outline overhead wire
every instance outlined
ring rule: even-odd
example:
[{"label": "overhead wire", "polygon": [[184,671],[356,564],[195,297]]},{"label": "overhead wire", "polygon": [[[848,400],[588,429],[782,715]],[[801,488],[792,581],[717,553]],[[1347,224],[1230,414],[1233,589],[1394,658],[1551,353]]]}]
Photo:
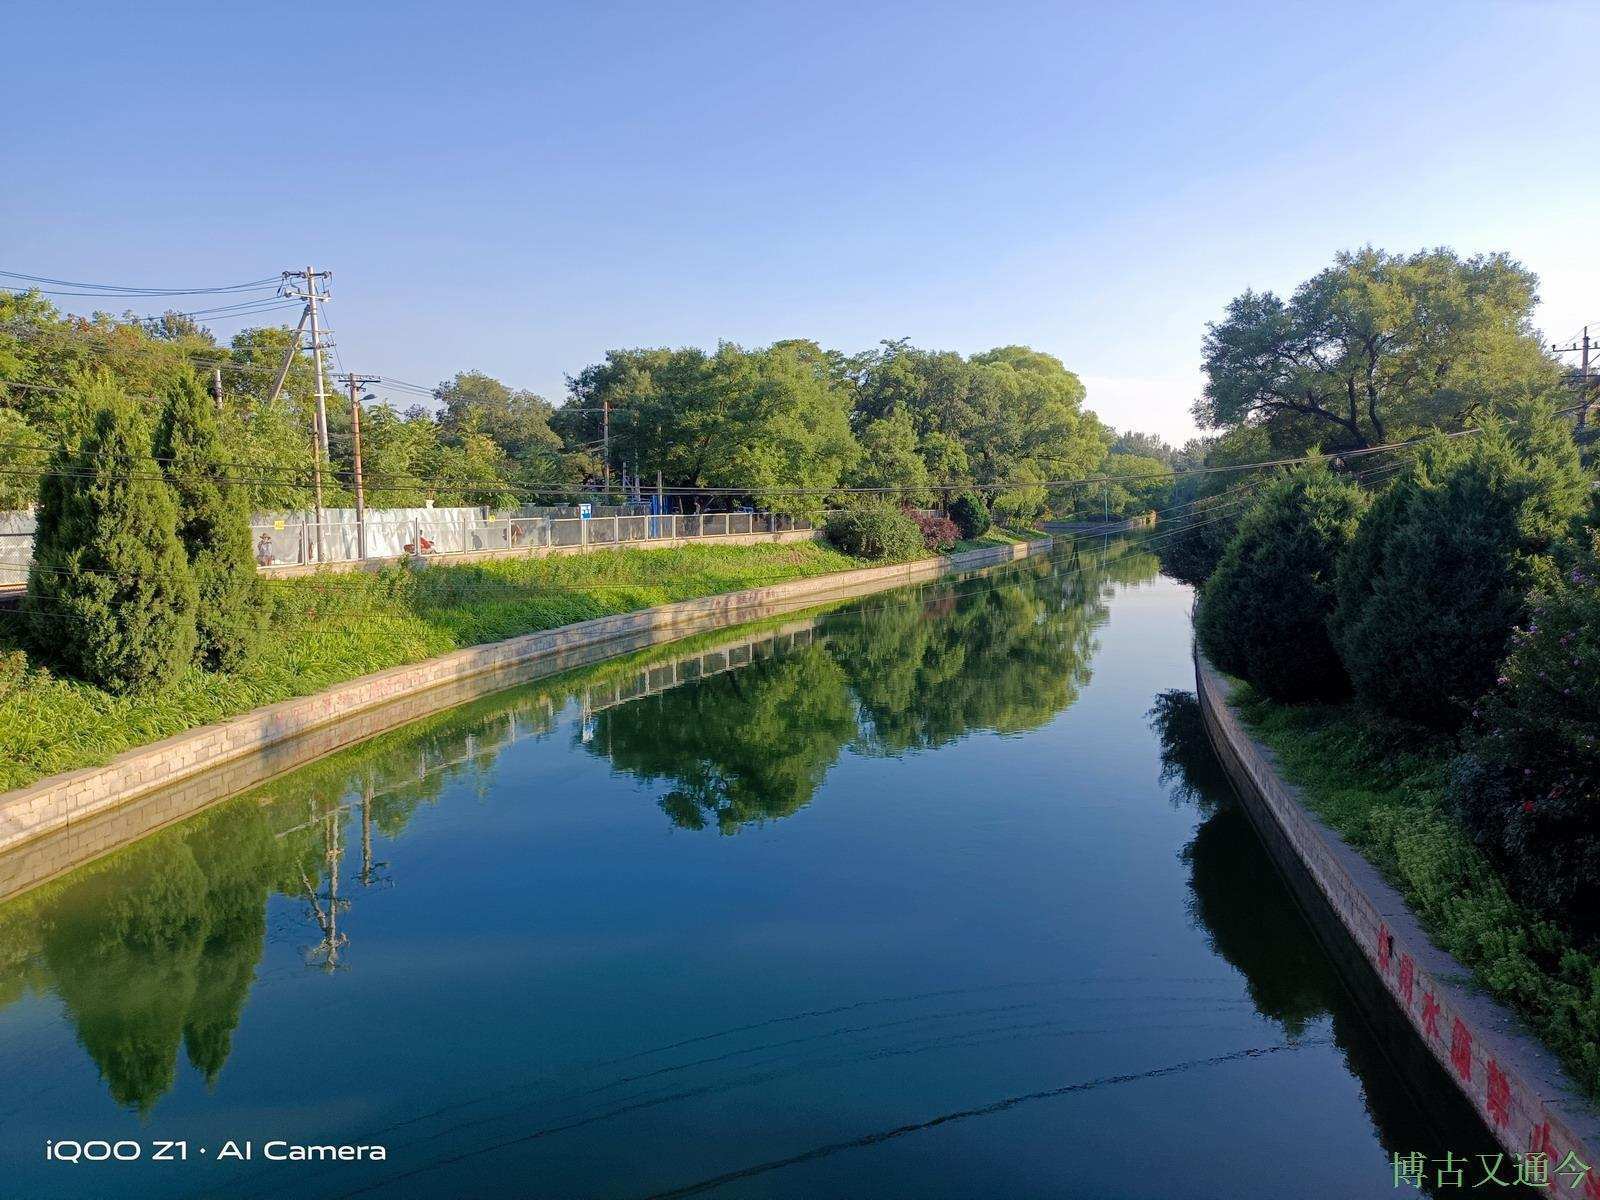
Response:
[{"label": "overhead wire", "polygon": [[233,293],[277,285],[282,276],[271,276],[260,279],[225,285],[180,288],[91,283],[53,278],[0,269],[0,277],[16,279],[58,287],[84,290],[82,294],[95,295],[147,297]]},{"label": "overhead wire", "polygon": [[[660,493],[676,497],[811,496],[858,495],[901,495],[917,492],[1003,491],[1038,488],[1057,491],[1077,486],[1130,482],[1145,482],[1294,465],[1331,458],[1348,460],[1425,444],[1435,434],[1331,455],[1320,453],[1212,467],[1174,469],[1130,475],[1091,475],[1069,479],[997,481],[988,483],[964,481],[901,485],[788,488],[672,485],[661,488]],[[232,463],[257,473],[247,476],[206,471],[201,477],[239,484],[283,482],[281,475],[309,472],[310,467],[275,467],[259,464]],[[101,477],[93,468],[52,468],[35,471],[0,467],[0,473],[81,478]],[[530,496],[570,495],[579,489],[564,485],[545,487],[506,487],[503,494],[519,497]],[[407,478],[395,487],[385,488],[382,481],[395,476],[364,476],[368,490],[417,492],[419,482]],[[64,444],[46,445],[0,441],[0,447],[47,453],[68,449]],[[1481,426],[1442,434],[1446,439],[1481,433]],[[166,479],[167,475],[121,473],[120,479]]]}]

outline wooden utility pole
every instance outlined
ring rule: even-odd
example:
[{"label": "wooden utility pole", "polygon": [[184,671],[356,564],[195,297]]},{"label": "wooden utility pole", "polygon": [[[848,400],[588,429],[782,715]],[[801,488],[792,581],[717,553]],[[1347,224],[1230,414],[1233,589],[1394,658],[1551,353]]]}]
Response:
[{"label": "wooden utility pole", "polygon": [[1589,388],[1590,382],[1589,369],[1591,344],[1588,327],[1584,326],[1582,334],[1581,347],[1581,361],[1579,385],[1580,406],[1577,425],[1580,430],[1585,427],[1589,405]]},{"label": "wooden utility pole", "polygon": [[603,443],[604,477],[605,491],[609,497],[611,483],[611,466],[609,454],[609,398],[603,398],[602,404],[603,432],[602,439]]},{"label": "wooden utility pole", "polygon": [[367,546],[365,534],[365,509],[362,455],[361,406],[363,398],[359,394],[359,389],[378,381],[377,378],[348,373],[341,377],[349,386],[353,460],[353,487],[355,499],[357,531],[358,559],[365,560],[367,556]]},{"label": "wooden utility pole", "polygon": [[1567,378],[1575,382],[1578,400],[1575,430],[1580,434],[1584,432],[1587,424],[1588,411],[1592,403],[1591,396],[1595,379],[1590,375],[1591,352],[1596,345],[1591,339],[1587,324],[1582,330],[1579,339],[1568,345],[1553,345],[1549,347],[1553,354],[1580,353],[1580,364],[1576,370],[1568,373]]}]

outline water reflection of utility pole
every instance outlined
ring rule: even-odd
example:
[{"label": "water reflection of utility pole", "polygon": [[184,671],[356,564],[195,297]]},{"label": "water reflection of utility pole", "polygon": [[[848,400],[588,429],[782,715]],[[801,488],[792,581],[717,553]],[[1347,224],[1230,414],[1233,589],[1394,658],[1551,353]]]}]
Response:
[{"label": "water reflection of utility pole", "polygon": [[389,883],[387,877],[379,878],[378,869],[389,866],[387,862],[374,862],[372,854],[372,806],[373,796],[370,780],[364,782],[361,805],[362,863],[360,881],[364,887],[370,887],[376,882]]},{"label": "water reflection of utility pole", "polygon": [[321,963],[326,971],[331,972],[340,968],[339,953],[348,941],[347,936],[338,930],[338,915],[342,908],[348,907],[349,901],[339,897],[338,890],[342,853],[340,816],[343,810],[336,807],[323,817],[324,860],[328,883],[326,895],[320,894],[302,868],[301,875],[311,909],[311,915],[322,932],[322,942],[305,952],[308,963]]}]

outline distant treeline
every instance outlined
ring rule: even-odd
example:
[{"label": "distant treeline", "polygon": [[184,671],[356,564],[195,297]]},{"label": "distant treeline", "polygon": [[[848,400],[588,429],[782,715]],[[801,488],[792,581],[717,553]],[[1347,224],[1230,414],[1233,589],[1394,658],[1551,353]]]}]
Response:
[{"label": "distant treeline", "polygon": [[[1537,280],[1505,254],[1462,258],[1444,249],[1397,256],[1370,249],[1344,255],[1287,297],[1245,290],[1203,334],[1205,388],[1193,411],[1208,435],[1177,449],[1154,435],[1112,430],[1086,408],[1083,382],[1053,356],[1017,345],[966,356],[892,340],[864,353],[846,354],[800,338],[757,347],[618,349],[572,376],[562,405],[470,369],[441,384],[404,411],[383,402],[363,405],[363,469],[370,505],[468,504],[501,507],[593,494],[605,479],[603,412],[608,409],[612,492],[627,477],[673,489],[734,489],[706,505],[751,504],[810,515],[849,496],[843,489],[888,488],[898,501],[926,507],[944,495],[934,485],[977,488],[1002,523],[1021,524],[1044,516],[1128,515],[1222,491],[1237,480],[1225,473],[1186,477],[1175,489],[1167,471],[1367,448],[1436,428],[1457,430],[1479,413],[1533,400],[1553,405],[1566,401],[1561,364],[1546,351],[1531,323]],[[0,477],[0,508],[28,506],[45,455],[22,447],[71,441],[81,430],[72,381],[99,367],[157,418],[161,397],[176,376],[221,368],[223,442],[252,507],[266,511],[310,506],[315,375],[308,355],[296,358],[280,396],[270,401],[272,382],[295,333],[285,326],[244,329],[224,344],[190,318],[64,317],[38,293],[0,296],[0,440],[21,469]],[[334,387],[328,403],[332,461],[324,479],[326,504],[349,505],[353,465],[348,394]],[[1114,476],[1107,484],[1047,485],[1093,475]]]},{"label": "distant treeline", "polygon": [[[603,411],[609,407],[611,490],[619,494],[624,476],[653,488],[658,473],[667,489],[734,489],[702,505],[746,504],[811,515],[860,488],[889,488],[898,502],[929,506],[945,494],[934,485],[971,485],[992,500],[997,519],[1019,523],[1041,516],[1053,499],[1045,481],[1081,477],[1105,468],[1120,474],[1158,474],[1163,463],[1139,449],[1169,450],[1148,435],[1133,435],[1135,450],[1084,408],[1085,389],[1078,377],[1050,355],[1014,345],[971,356],[924,350],[896,341],[850,356],[803,339],[756,348],[617,350],[574,376],[563,406],[475,371],[463,371],[405,410],[369,401],[362,409],[363,472],[369,505],[389,507],[452,503],[498,507],[590,495],[605,481]],[[310,507],[315,374],[309,355],[297,356],[279,396],[271,398],[273,379],[295,334],[286,327],[246,328],[224,344],[192,319],[175,313],[155,322],[106,315],[64,317],[40,295],[0,295],[0,438],[29,469],[47,467],[46,448],[75,440],[84,432],[78,381],[101,369],[155,421],[173,381],[191,373],[208,382],[219,366],[225,468],[245,487],[251,507],[264,510]],[[348,394],[329,386],[330,463],[323,478],[326,505],[351,503],[353,448]],[[1119,485],[1104,496],[1092,489],[1095,512],[1148,507],[1155,493]],[[0,508],[24,508],[35,501],[36,478],[12,473],[0,481]]]}]

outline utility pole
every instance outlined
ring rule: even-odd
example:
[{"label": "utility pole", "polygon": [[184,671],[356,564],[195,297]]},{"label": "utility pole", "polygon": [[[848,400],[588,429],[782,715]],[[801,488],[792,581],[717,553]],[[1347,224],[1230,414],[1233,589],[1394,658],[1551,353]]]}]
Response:
[{"label": "utility pole", "polygon": [[611,484],[611,467],[609,453],[609,398],[603,398],[602,405],[603,427],[603,451],[605,486],[605,491],[609,495]]},{"label": "utility pole", "polygon": [[1580,430],[1585,427],[1589,405],[1589,368],[1591,344],[1588,326],[1584,326],[1582,334],[1581,350],[1580,387],[1580,406],[1577,425]]},{"label": "utility pole", "polygon": [[348,384],[350,397],[353,452],[353,469],[357,532],[358,558],[363,561],[368,557],[365,533],[365,509],[362,455],[361,412],[362,397],[358,394],[359,389],[378,381],[377,377],[370,377],[349,373],[340,377]]},{"label": "utility pole", "polygon": [[1595,345],[1590,336],[1588,325],[1582,328],[1580,339],[1568,346],[1552,345],[1549,350],[1556,354],[1580,352],[1580,367],[1568,377],[1576,380],[1578,401],[1575,429],[1581,433],[1586,429],[1588,412],[1591,405],[1591,391],[1594,380],[1590,374],[1591,352]]},{"label": "utility pole", "polygon": [[300,337],[309,324],[311,352],[314,358],[316,374],[316,407],[313,436],[314,509],[316,558],[319,563],[324,561],[323,542],[323,513],[322,464],[328,455],[326,404],[326,377],[323,358],[324,346],[317,305],[329,296],[317,288],[331,279],[331,271],[316,271],[308,265],[302,271],[283,271],[278,293],[288,298],[304,299],[305,306],[268,402],[273,403],[280,394],[294,357],[301,348]]},{"label": "utility pole", "polygon": [[217,413],[220,417],[223,411],[223,392],[221,367],[213,367],[211,389]]},{"label": "utility pole", "polygon": [[303,274],[307,282],[307,303],[310,331],[310,344],[316,368],[316,419],[322,455],[325,460],[329,458],[329,444],[326,402],[326,381],[318,316],[318,296],[315,286],[316,273],[308,266]]}]

